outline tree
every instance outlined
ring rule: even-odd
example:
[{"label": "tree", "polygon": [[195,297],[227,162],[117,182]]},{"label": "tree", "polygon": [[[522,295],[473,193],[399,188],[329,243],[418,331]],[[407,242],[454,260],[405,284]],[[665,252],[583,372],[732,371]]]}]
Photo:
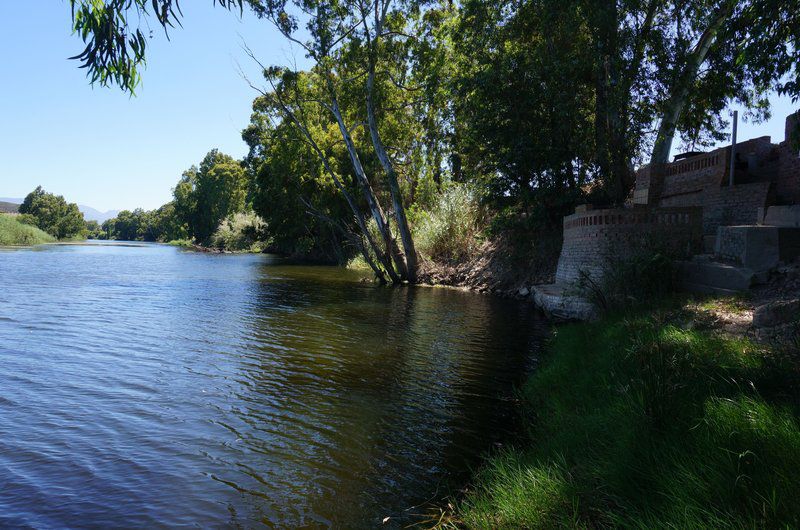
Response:
[{"label": "tree", "polygon": [[247,175],[242,165],[231,157],[214,149],[205,156],[198,168],[193,167],[185,172],[173,191],[175,216],[188,227],[189,234],[199,242],[205,242],[213,233],[223,219],[244,209],[248,183]]},{"label": "tree", "polygon": [[85,222],[82,214],[75,203],[67,203],[63,196],[57,196],[47,192],[39,185],[35,190],[27,195],[19,209],[20,214],[28,214],[34,217],[39,228],[58,239],[70,238],[79,235],[85,228]]}]

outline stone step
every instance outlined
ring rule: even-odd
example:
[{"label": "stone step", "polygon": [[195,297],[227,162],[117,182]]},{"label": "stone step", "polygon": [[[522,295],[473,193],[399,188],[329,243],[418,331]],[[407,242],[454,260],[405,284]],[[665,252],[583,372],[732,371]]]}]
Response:
[{"label": "stone step", "polygon": [[756,280],[756,275],[752,270],[723,263],[699,261],[682,261],[677,264],[682,277],[682,282],[685,287],[691,286],[698,288],[697,286],[704,286],[709,289],[717,289],[734,292],[748,290]]}]

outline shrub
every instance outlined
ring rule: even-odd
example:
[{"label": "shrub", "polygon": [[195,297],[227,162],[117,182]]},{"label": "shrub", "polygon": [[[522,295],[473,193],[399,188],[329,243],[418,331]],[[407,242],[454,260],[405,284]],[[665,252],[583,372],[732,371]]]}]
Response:
[{"label": "shrub", "polygon": [[210,238],[209,242],[211,247],[234,251],[248,251],[261,252],[266,246],[265,242],[266,236],[266,223],[252,211],[244,213],[236,213],[222,221],[217,229]]},{"label": "shrub", "polygon": [[473,255],[479,244],[479,237],[484,219],[479,205],[473,192],[465,185],[452,185],[442,192],[436,204],[429,211],[415,210],[412,215],[416,248],[421,253],[434,261],[449,262],[456,262],[467,259]]}]

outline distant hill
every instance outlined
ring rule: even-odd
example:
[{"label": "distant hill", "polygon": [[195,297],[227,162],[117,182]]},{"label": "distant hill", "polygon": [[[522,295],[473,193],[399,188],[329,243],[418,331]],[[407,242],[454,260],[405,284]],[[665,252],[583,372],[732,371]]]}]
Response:
[{"label": "distant hill", "polygon": [[[107,220],[115,217],[119,214],[120,210],[111,210],[103,212],[91,207],[83,205],[79,205],[79,209],[83,214],[86,221],[94,220],[101,224]],[[25,200],[21,198],[16,198],[0,197],[0,212],[8,212],[17,213],[17,207]],[[4,208],[10,208],[14,206],[13,210]]]},{"label": "distant hill", "polygon": [[92,220],[96,221],[101,224],[106,220],[111,219],[115,217],[119,214],[120,210],[111,210],[104,212],[102,212],[91,207],[83,205],[79,205],[80,211],[84,214],[84,218],[88,221]]},{"label": "distant hill", "polygon": [[0,201],[0,213],[17,213],[18,211],[19,204],[10,202]]}]

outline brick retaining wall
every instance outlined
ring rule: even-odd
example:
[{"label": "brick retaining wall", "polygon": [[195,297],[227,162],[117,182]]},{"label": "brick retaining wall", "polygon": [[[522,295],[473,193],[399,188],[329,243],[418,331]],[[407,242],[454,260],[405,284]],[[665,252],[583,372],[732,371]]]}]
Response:
[{"label": "brick retaining wall", "polygon": [[591,210],[574,214],[564,218],[564,239],[556,275],[556,283],[573,283],[579,279],[581,269],[596,279],[601,277],[610,252],[614,252],[617,258],[620,254],[635,252],[637,240],[644,240],[663,235],[667,243],[683,250],[696,249],[701,243],[701,212],[699,208],[635,208],[626,209]]}]

